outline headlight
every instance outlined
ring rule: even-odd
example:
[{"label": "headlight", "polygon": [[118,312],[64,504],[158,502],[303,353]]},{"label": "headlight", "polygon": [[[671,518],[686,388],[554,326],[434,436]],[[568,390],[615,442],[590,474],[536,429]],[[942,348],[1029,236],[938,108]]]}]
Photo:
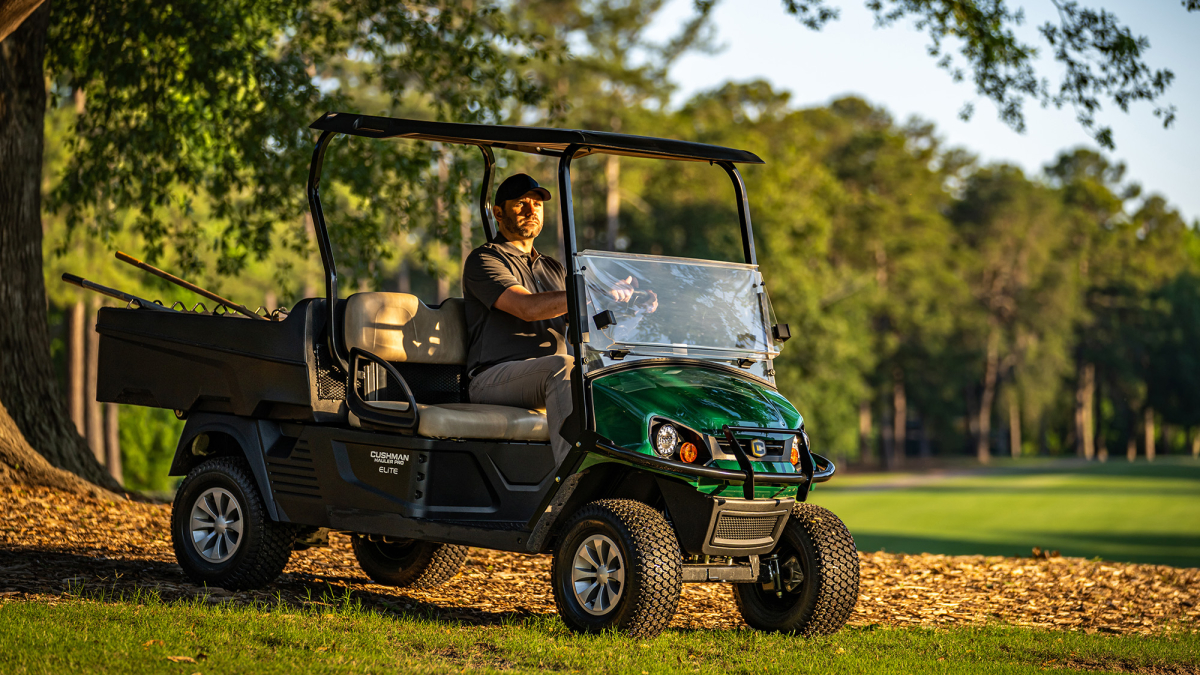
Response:
[{"label": "headlight", "polygon": [[[790,460],[793,465],[799,466],[800,462],[799,445],[798,441],[801,439],[797,439],[793,441],[792,446]],[[805,452],[810,451],[810,441],[807,433],[801,429],[800,434]]]},{"label": "headlight", "polygon": [[655,435],[655,451],[661,456],[667,458],[671,457],[674,453],[679,441],[679,434],[677,429],[671,424],[662,424],[659,428]]}]

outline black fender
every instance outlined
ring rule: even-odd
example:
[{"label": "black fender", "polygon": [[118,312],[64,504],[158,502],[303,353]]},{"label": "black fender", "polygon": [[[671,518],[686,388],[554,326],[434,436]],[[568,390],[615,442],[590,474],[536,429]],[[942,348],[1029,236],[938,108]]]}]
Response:
[{"label": "black fender", "polygon": [[540,512],[530,523],[533,533],[526,549],[532,553],[549,552],[556,546],[563,529],[577,510],[593,500],[613,498],[633,499],[656,509],[662,508],[662,494],[655,480],[655,474],[636,467],[616,462],[601,462],[569,476],[546,512]]},{"label": "black fender", "polygon": [[[189,415],[175,452],[169,475],[182,477],[208,458],[216,456],[244,456],[250,467],[271,519],[276,521],[287,520],[279,513],[269,482],[265,458],[266,450],[282,436],[278,423],[233,415],[216,413],[197,412]],[[200,442],[196,441],[203,435],[207,437]]]}]

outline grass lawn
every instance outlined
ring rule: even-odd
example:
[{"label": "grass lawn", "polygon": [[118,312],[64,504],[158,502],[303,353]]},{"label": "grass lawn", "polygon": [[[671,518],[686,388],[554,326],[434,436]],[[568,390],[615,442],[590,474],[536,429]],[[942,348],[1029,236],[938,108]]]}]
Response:
[{"label": "grass lawn", "polygon": [[881,475],[839,476],[815,490],[809,500],[831,509],[847,523],[861,551],[1029,556],[1032,547],[1060,551],[1063,556],[1097,557],[1114,561],[1151,563],[1185,567],[1200,567],[1200,463],[1189,458],[1163,458],[1156,462],[1112,460],[1106,463],[1052,463],[1036,460],[1008,461],[983,474],[945,477]]},{"label": "grass lawn", "polygon": [[322,612],[281,607],[224,607],[201,602],[165,604],[150,598],[138,603],[67,600],[56,604],[11,602],[0,605],[0,672],[7,674],[82,672],[127,673],[310,673],[532,671],[549,670],[591,673],[653,673],[674,671],[712,673],[894,673],[917,672],[984,673],[1076,672],[1193,672],[1200,668],[1200,633],[1161,634],[1152,636],[1102,636],[998,626],[950,629],[861,627],[845,629],[832,637],[810,639],[742,631],[669,631],[659,638],[645,642],[613,636],[573,636],[556,617],[537,617],[499,627],[460,626],[407,615],[367,613],[348,603]]}]

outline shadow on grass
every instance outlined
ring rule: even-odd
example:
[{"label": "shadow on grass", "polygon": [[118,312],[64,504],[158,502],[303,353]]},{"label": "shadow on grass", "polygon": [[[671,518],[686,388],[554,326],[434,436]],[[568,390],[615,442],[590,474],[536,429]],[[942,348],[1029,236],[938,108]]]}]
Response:
[{"label": "shadow on grass", "polygon": [[1063,556],[1095,557],[1116,562],[1125,562],[1168,565],[1178,567],[1200,567],[1200,535],[1162,535],[1152,534],[1127,536],[1105,533],[1031,533],[1021,540],[974,540],[860,531],[853,534],[858,550],[866,552],[883,551],[893,553],[1029,557],[1034,546],[1047,550],[1058,550]]},{"label": "shadow on grass", "polygon": [[149,598],[165,602],[200,602],[319,609],[359,608],[430,620],[477,625],[502,625],[547,616],[520,608],[510,611],[487,611],[471,607],[443,606],[406,594],[400,589],[382,592],[366,588],[367,578],[288,573],[259,590],[235,592],[191,583],[177,564],[151,560],[121,559],[64,552],[35,547],[0,547],[0,592],[10,591],[43,596],[80,596],[101,600],[142,601]]}]

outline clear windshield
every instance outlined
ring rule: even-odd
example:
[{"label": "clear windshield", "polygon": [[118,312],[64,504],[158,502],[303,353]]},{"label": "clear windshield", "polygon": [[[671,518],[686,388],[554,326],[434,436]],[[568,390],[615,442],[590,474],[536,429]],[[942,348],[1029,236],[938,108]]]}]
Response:
[{"label": "clear windshield", "polygon": [[667,257],[586,251],[578,255],[586,283],[588,306],[589,347],[594,350],[624,349],[633,354],[661,356],[682,355],[704,358],[769,360],[778,353],[780,345],[772,340],[771,326],[775,323],[758,266]]}]

